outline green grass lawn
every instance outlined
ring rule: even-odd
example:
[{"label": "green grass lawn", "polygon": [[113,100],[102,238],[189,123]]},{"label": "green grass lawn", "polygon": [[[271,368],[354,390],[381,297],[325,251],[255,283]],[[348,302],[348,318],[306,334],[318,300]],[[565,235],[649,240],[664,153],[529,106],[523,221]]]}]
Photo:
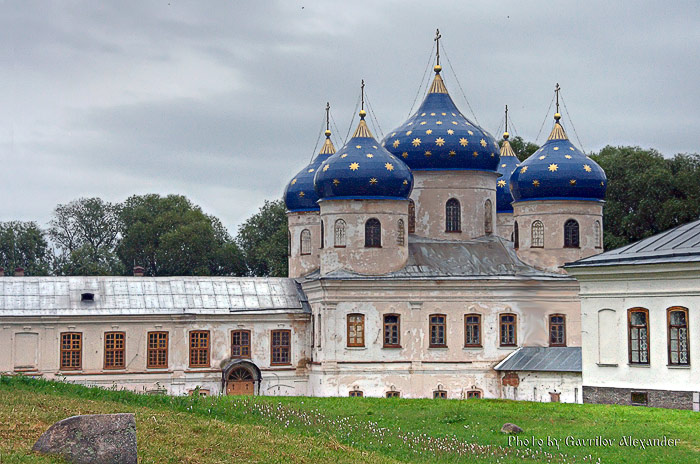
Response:
[{"label": "green grass lawn", "polygon": [[[423,400],[368,398],[236,397],[197,398],[139,395],[123,391],[106,390],[18,377],[0,377],[0,462],[61,462],[31,453],[31,446],[46,428],[56,421],[75,414],[129,412],[136,414],[140,462],[187,462],[191,463],[248,462],[381,463],[386,462],[582,462],[624,463],[666,462],[671,463],[700,462],[700,414],[684,411],[600,405],[577,405],[518,402],[502,400]],[[635,440],[667,438],[679,441],[674,447],[647,446],[619,443],[628,436]],[[504,422],[514,422],[524,429],[518,444],[499,431]],[[593,440],[597,437],[607,440],[607,446],[570,440]]]}]

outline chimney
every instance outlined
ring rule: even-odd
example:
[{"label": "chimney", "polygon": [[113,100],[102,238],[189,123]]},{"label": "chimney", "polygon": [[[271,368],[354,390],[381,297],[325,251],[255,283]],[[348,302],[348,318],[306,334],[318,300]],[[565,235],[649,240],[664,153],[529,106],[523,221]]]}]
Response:
[{"label": "chimney", "polygon": [[136,277],[143,277],[145,272],[145,269],[141,266],[134,266],[133,271],[133,275]]},{"label": "chimney", "polygon": [[20,267],[17,267],[15,270],[14,276],[17,277],[23,277],[24,275],[24,268]]},{"label": "chimney", "polygon": [[4,277],[5,276],[4,269],[3,267],[0,267],[0,277]]}]

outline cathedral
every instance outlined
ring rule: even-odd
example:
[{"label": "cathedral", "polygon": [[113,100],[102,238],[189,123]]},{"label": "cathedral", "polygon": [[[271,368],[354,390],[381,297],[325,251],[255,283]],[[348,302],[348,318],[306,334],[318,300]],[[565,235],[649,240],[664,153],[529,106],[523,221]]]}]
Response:
[{"label": "cathedral", "polygon": [[583,402],[581,305],[579,282],[564,271],[563,265],[602,253],[602,218],[607,179],[602,169],[569,140],[557,106],[550,137],[533,155],[520,164],[510,144],[507,125],[500,148],[494,137],[464,116],[448,93],[438,60],[430,87],[417,112],[379,142],[371,133],[363,106],[353,136],[337,151],[328,132],[319,154],[290,180],[284,194],[288,220],[289,278],[187,277],[146,277],[138,267],[127,277],[0,277],[0,373],[32,375],[93,385],[121,387],[151,393],[402,397],[407,398],[502,398],[537,401]]}]

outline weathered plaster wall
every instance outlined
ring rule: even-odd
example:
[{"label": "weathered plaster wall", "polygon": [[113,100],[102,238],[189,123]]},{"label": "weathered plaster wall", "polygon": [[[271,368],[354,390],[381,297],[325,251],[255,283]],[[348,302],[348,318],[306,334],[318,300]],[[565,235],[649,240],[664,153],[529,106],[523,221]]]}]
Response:
[{"label": "weathered plaster wall", "polygon": [[[288,268],[290,277],[294,278],[306,275],[320,268],[320,245],[321,241],[320,220],[319,212],[304,212],[302,213],[288,213],[288,226],[291,237],[291,246],[289,251]],[[301,255],[301,234],[304,229],[308,229],[311,234],[311,253],[308,255]]]},{"label": "weathered plaster wall", "polygon": [[[414,171],[414,186],[411,196],[415,203],[416,215],[416,235],[432,238],[455,240],[467,240],[485,235],[485,205],[487,199],[491,201],[493,229],[493,233],[497,234],[496,205],[496,172],[476,171]],[[451,197],[459,200],[461,207],[461,232],[446,232],[445,207],[446,203]]]},{"label": "weathered plaster wall", "polygon": [[513,218],[513,213],[497,213],[497,234],[506,240],[510,241],[512,240],[513,226],[514,219]]},{"label": "weathered plaster wall", "polygon": [[518,386],[503,385],[502,390],[503,398],[518,400],[541,402],[552,402],[553,400],[551,393],[559,393],[559,402],[572,403],[582,403],[582,378],[580,373],[564,372],[542,372],[520,371],[515,373],[518,377]]},{"label": "weathered plaster wall", "polygon": [[[602,252],[603,202],[576,201],[570,200],[539,200],[514,202],[514,222],[518,223],[519,241],[518,256],[525,262],[535,267],[552,272],[565,273],[560,267],[564,264],[597,254]],[[579,238],[580,246],[576,248],[564,248],[564,224],[568,219],[573,219],[579,222]],[[532,223],[537,220],[541,221],[544,226],[544,246],[540,248],[532,248]],[[594,229],[595,221],[599,221],[601,226],[600,240],[596,243]]]}]

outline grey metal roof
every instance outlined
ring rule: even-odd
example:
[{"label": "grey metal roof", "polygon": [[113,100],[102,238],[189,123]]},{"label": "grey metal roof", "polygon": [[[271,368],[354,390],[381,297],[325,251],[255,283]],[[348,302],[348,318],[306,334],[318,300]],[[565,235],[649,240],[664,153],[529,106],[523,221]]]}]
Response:
[{"label": "grey metal roof", "polygon": [[[308,303],[300,287],[293,279],[281,278],[197,277],[6,277],[0,278],[0,316],[121,314],[129,315],[164,314],[223,314],[242,311],[309,311]],[[95,301],[82,301],[82,293],[92,293]]]},{"label": "grey metal roof", "polygon": [[[366,276],[343,270],[335,271],[324,276],[323,279],[390,279],[461,278],[531,277],[565,279],[572,279],[562,274],[544,272],[528,265],[519,260],[511,242],[496,236],[486,236],[466,241],[458,241],[429,239],[411,235],[408,243],[409,255],[407,264],[403,269],[380,276]],[[314,279],[319,277],[318,272],[306,277]]]},{"label": "grey metal roof", "polygon": [[581,347],[521,347],[495,366],[494,369],[498,371],[542,371],[565,372],[582,372],[582,366]]},{"label": "grey metal roof", "polygon": [[700,262],[700,219],[644,239],[623,247],[570,263],[566,264],[564,268],[572,268],[594,266],[627,265],[640,264],[654,264],[674,262]]}]

